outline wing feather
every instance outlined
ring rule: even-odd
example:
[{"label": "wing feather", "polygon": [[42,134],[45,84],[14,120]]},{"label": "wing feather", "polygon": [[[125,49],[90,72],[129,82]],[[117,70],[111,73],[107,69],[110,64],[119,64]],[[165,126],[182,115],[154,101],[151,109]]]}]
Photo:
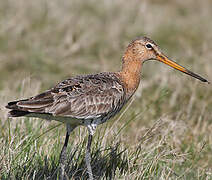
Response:
[{"label": "wing feather", "polygon": [[97,118],[111,112],[119,106],[124,103],[124,95],[125,91],[115,74],[109,73],[99,73],[101,74],[82,76],[76,76],[78,77],[68,79],[60,83],[53,88],[49,90],[34,97],[25,100],[17,101],[9,103],[7,108],[23,111],[37,113],[46,113],[51,114],[55,116],[61,116],[82,119],[88,119]]}]

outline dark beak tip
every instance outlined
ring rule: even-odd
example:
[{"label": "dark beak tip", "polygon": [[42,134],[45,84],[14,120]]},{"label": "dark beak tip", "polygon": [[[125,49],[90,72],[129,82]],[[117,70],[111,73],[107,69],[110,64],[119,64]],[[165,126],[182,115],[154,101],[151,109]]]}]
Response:
[{"label": "dark beak tip", "polygon": [[208,84],[211,84],[208,80],[204,79],[204,80],[201,81]]},{"label": "dark beak tip", "polygon": [[207,79],[203,78],[202,79],[201,81],[207,83],[207,84],[211,84]]},{"label": "dark beak tip", "polygon": [[207,80],[205,79],[201,81],[204,82],[208,84],[212,84]]}]

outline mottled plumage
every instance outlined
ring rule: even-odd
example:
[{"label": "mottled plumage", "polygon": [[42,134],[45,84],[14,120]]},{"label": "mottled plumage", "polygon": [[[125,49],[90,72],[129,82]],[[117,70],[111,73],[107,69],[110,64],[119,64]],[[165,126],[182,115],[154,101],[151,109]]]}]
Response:
[{"label": "mottled plumage", "polygon": [[[63,81],[55,86],[55,87],[29,99],[21,100],[8,103],[7,108],[12,109],[9,115],[13,117],[14,116],[22,116],[25,112],[25,115],[32,117],[41,117],[58,120],[64,122],[65,116],[67,119],[67,123],[75,125],[87,125],[93,123],[97,125],[104,122],[111,117],[117,112],[119,111],[126,101],[125,91],[124,87],[119,79],[115,73],[99,73],[99,74],[79,76],[68,79]],[[46,117],[44,114],[50,115]],[[71,119],[78,119],[78,121],[74,120]],[[61,117],[61,119],[57,117]]]},{"label": "mottled plumage", "polygon": [[44,119],[61,121],[67,124],[67,130],[65,142],[60,156],[61,178],[63,179],[64,176],[66,155],[66,149],[68,142],[70,132],[79,125],[83,125],[87,127],[89,132],[88,142],[86,154],[86,163],[90,180],[92,180],[93,176],[90,161],[91,161],[90,152],[91,141],[97,125],[102,123],[109,119],[117,113],[135,92],[138,87],[140,80],[142,66],[145,61],[154,59],[164,63],[182,72],[200,80],[203,82],[209,82],[200,76],[190,71],[171,60],[160,51],[156,43],[147,37],[142,37],[134,40],[128,45],[122,59],[122,70],[114,73],[102,73],[91,75],[86,75],[74,77],[66,80],[58,84],[53,88],[28,99],[10,102],[6,107],[12,110],[8,113],[10,117],[28,116],[31,117],[39,117]]}]

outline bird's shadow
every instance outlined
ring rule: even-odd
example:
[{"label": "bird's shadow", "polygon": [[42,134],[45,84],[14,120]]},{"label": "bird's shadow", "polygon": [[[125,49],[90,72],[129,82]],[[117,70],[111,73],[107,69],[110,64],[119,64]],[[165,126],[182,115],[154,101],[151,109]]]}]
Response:
[{"label": "bird's shadow", "polygon": [[[125,152],[125,150],[120,150],[119,146],[121,145],[117,144],[115,145],[110,147],[106,149],[100,149],[100,148],[95,150],[93,149],[91,153],[91,163],[93,174],[95,179],[114,179],[115,174],[117,170],[121,173],[122,173],[128,169],[128,165],[127,156]],[[84,158],[83,159],[85,153],[84,152],[81,148],[75,147],[77,148],[72,149],[68,157],[67,165],[65,169],[65,178],[63,179],[88,179],[88,175],[86,171],[86,164]],[[59,175],[58,160],[54,159],[49,160],[46,156],[43,164],[37,162],[37,166],[34,171],[31,172],[30,178],[39,179],[58,179]]]}]

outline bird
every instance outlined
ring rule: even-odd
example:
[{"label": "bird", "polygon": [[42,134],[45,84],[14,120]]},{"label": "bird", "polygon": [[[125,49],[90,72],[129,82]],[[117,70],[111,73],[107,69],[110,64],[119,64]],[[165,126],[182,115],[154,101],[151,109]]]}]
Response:
[{"label": "bird", "polygon": [[21,116],[42,118],[42,119],[59,121],[66,124],[66,135],[64,144],[60,154],[59,164],[61,171],[61,179],[63,178],[64,174],[67,156],[67,149],[70,133],[78,126],[85,126],[88,130],[88,140],[86,150],[85,159],[87,170],[89,180],[93,180],[94,178],[91,165],[91,161],[90,150],[93,136],[98,125],[103,123],[115,116],[130,99],[138,88],[141,78],[141,72],[143,63],[149,60],[156,60],[174,68],[203,82],[209,83],[209,81],[197,74],[185,68],[169,58],[161,51],[159,47],[154,41],[147,37],[138,37],[129,43],[122,57],[122,65],[121,70],[114,72],[101,72],[96,74],[80,75],[67,79],[59,83],[51,89],[47,90],[42,93],[32,97],[20,100],[9,102],[6,106],[9,110],[8,117],[21,117]]}]

